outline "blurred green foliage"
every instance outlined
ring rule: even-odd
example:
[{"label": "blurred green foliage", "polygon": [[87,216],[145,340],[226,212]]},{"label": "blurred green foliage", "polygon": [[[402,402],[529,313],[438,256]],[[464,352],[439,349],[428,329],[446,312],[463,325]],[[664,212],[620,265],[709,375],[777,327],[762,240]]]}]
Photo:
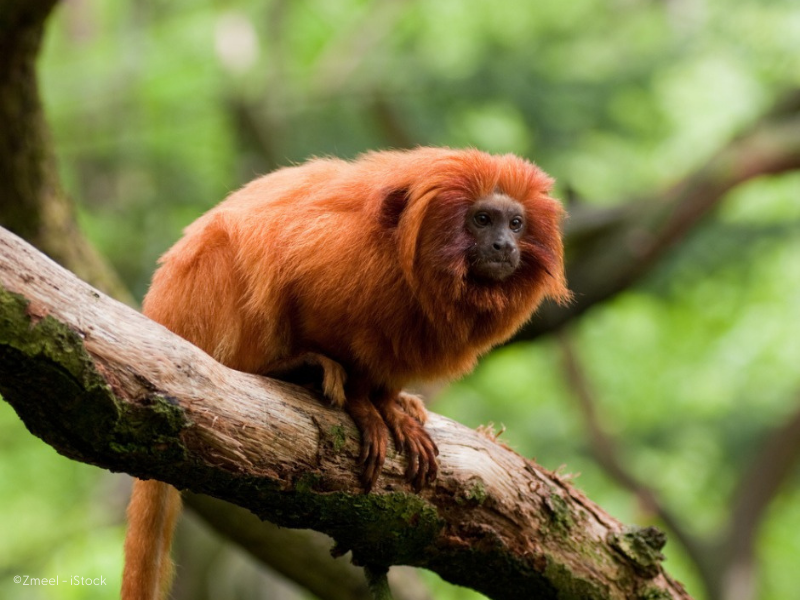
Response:
[{"label": "blurred green foliage", "polygon": [[[66,188],[79,204],[81,224],[139,297],[143,294],[158,255],[176,240],[182,227],[257,173],[314,155],[352,156],[367,149],[408,144],[470,145],[497,152],[516,152],[535,160],[558,179],[559,192],[602,207],[632,201],[677,183],[800,80],[800,7],[795,0],[650,0],[509,2],[314,0],[221,3],[153,0],[111,3],[75,0],[62,5],[50,22],[40,67],[43,90]],[[638,286],[590,312],[569,328],[598,401],[602,422],[616,438],[631,469],[659,492],[692,531],[712,536],[724,525],[738,478],[771,430],[797,409],[800,380],[800,173],[757,179],[731,192],[717,215],[693,234]],[[0,596],[8,598],[107,598],[116,595],[121,561],[123,485],[95,469],[65,460],[27,434],[8,406],[0,402]],[[502,439],[546,466],[581,474],[576,483],[593,499],[625,522],[647,524],[651,518],[593,462],[580,414],[565,381],[556,340],[501,348],[485,359],[474,375],[448,389],[433,409],[472,426],[490,422],[508,425]],[[800,549],[800,474],[797,468],[772,504],[759,538],[759,599],[782,600],[797,595],[794,571]],[[108,577],[109,587],[22,588],[11,583],[11,575],[84,575]],[[702,585],[679,545],[667,544],[668,568],[699,599]],[[476,596],[432,579],[436,597],[458,600]]]}]

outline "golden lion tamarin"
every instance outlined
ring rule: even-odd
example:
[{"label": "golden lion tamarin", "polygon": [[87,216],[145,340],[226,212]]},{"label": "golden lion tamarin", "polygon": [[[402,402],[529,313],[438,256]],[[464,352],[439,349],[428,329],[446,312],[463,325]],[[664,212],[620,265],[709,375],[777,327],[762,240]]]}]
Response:
[{"label": "golden lion tamarin", "polygon": [[[251,373],[289,377],[310,368],[319,370],[323,395],[350,414],[362,435],[362,481],[367,492],[374,486],[384,463],[389,434],[408,460],[406,477],[417,490],[437,476],[436,447],[423,426],[427,415],[420,399],[401,390],[412,381],[453,378],[472,370],[479,355],[512,336],[546,296],[564,302],[569,296],[564,277],[560,203],[547,196],[553,181],[534,164],[512,155],[494,156],[475,150],[423,149],[369,153],[352,162],[335,159],[318,159],[256,179],[190,225],[181,240],[163,256],[144,302],[144,312],[229,367]],[[165,483],[136,480],[130,506],[122,600],[161,598],[168,591],[171,569],[169,545],[180,506],[179,492]]]}]

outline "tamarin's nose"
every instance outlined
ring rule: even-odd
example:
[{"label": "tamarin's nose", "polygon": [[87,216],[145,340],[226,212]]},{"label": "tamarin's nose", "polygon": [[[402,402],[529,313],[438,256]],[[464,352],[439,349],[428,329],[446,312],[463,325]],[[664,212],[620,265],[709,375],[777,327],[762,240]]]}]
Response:
[{"label": "tamarin's nose", "polygon": [[493,249],[502,253],[507,254],[513,252],[515,245],[511,239],[504,235],[497,238],[493,243]]}]

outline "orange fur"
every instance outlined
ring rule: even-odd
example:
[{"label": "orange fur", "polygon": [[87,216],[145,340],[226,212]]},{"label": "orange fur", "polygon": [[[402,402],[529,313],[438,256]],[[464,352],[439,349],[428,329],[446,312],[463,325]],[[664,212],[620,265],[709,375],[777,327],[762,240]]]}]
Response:
[{"label": "orange fur", "polygon": [[181,510],[181,499],[179,491],[168,484],[153,480],[137,480],[134,483],[133,491],[127,512],[129,526],[125,541],[125,566],[121,594],[121,600],[165,600],[168,596],[174,569],[170,556],[170,549],[174,528]]},{"label": "orange fur", "polygon": [[[144,304],[144,312],[232,368],[252,373],[277,374],[310,363],[322,367],[326,397],[347,409],[361,430],[366,489],[374,484],[385,456],[388,433],[408,457],[407,477],[417,488],[436,477],[436,448],[423,428],[425,413],[421,400],[400,390],[412,380],[454,378],[471,370],[480,355],[511,336],[546,296],[562,302],[570,296],[565,284],[560,228],[562,207],[547,195],[553,182],[538,166],[512,155],[495,156],[473,150],[421,148],[410,151],[369,153],[350,163],[336,159],[318,159],[256,179],[190,225],[181,240],[163,256]],[[471,279],[467,252],[472,242],[463,222],[471,204],[500,192],[523,206],[527,227],[519,245],[522,263],[507,280],[490,282]]]}]

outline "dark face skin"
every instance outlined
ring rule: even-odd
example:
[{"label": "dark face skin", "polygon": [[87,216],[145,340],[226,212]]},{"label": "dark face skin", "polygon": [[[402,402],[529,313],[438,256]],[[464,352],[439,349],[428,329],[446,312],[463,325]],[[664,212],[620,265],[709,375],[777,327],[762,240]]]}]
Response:
[{"label": "dark face skin", "polygon": [[503,281],[516,270],[520,262],[519,242],[524,233],[526,225],[524,209],[520,203],[501,193],[496,193],[473,204],[467,214],[465,226],[476,243],[469,249],[470,273],[478,278],[494,281]]}]

